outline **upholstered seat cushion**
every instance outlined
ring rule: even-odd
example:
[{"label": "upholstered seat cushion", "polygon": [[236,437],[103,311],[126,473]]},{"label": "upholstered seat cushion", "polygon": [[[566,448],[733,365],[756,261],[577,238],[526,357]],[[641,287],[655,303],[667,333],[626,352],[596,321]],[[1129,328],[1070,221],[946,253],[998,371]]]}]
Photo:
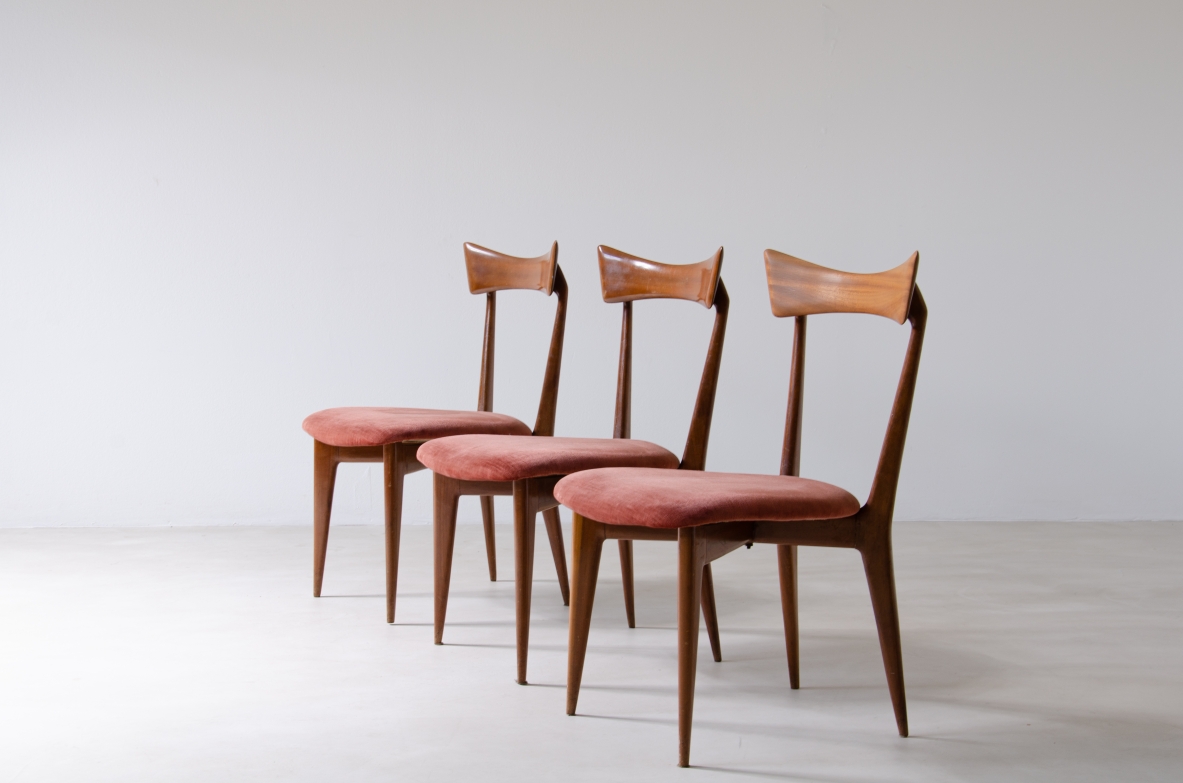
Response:
[{"label": "upholstered seat cushion", "polygon": [[605,524],[641,526],[670,529],[727,521],[782,521],[841,518],[852,515],[860,509],[859,501],[848,492],[834,485],[808,479],[787,476],[637,469],[604,468],[570,475],[559,481],[554,490],[555,498],[577,513]]},{"label": "upholstered seat cushion", "polygon": [[530,435],[531,431],[527,425],[513,417],[491,412],[378,407],[344,407],[324,410],[308,416],[303,423],[303,429],[318,441],[329,445],[341,447],[376,446],[407,441],[427,440],[453,435],[472,433],[486,433],[519,436]]},{"label": "upholstered seat cushion", "polygon": [[461,435],[432,441],[419,449],[417,459],[434,471],[453,478],[472,481],[509,481],[544,476],[569,474],[577,471],[608,466],[644,467],[667,469],[676,469],[680,461],[673,453],[655,444],[640,440],[554,437],[536,437],[522,438],[494,435]]}]

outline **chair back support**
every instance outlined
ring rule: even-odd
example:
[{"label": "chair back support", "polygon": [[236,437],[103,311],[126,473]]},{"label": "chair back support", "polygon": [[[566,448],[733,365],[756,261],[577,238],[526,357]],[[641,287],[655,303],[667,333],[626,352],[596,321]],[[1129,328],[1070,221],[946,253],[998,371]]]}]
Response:
[{"label": "chair back support", "polygon": [[723,255],[722,247],[710,258],[697,264],[671,265],[649,261],[602,245],[598,249],[603,299],[609,303],[629,302],[641,299],[665,298],[694,301],[709,309],[713,303]]},{"label": "chair back support", "polygon": [[906,262],[891,270],[873,274],[859,274],[830,269],[772,250],[767,250],[764,255],[773,314],[778,317],[799,316],[824,313],[863,313],[883,316],[902,324],[907,318],[918,265],[918,253],[914,253]]},{"label": "chair back support", "polygon": [[548,295],[557,294],[558,300],[534,432],[535,435],[553,436],[557,406],[557,397],[564,337],[568,290],[565,278],[557,262],[558,246],[556,241],[548,253],[536,258],[521,258],[507,255],[470,243],[464,245],[470,292],[474,294],[486,293],[487,301],[478,402],[478,411],[493,411],[495,328],[496,316],[496,292],[502,290],[537,290]]},{"label": "chair back support", "polygon": [[863,510],[869,522],[889,525],[892,517],[927,317],[927,307],[915,280],[920,256],[916,252],[901,266],[878,274],[857,274],[828,269],[773,250],[766,250],[765,260],[772,310],[777,317],[795,317],[795,324],[788,406],[780,472],[784,475],[799,475],[806,327],[807,315],[826,313],[863,313],[887,317],[899,323],[910,322],[911,332],[902,370],[870,494]]},{"label": "chair back support", "polygon": [[554,242],[549,252],[535,258],[521,258],[507,255],[470,243],[464,245],[470,290],[472,294],[491,293],[502,290],[536,290],[551,295],[557,268],[558,244]]},{"label": "chair back support", "polygon": [[692,301],[717,311],[680,469],[704,470],[729,306],[729,297],[719,274],[724,253],[721,246],[711,258],[699,263],[684,265],[668,265],[647,260],[601,245],[598,249],[603,299],[609,303],[623,303],[623,314],[615,416],[613,438],[631,437],[632,302],[639,299],[665,298]]}]

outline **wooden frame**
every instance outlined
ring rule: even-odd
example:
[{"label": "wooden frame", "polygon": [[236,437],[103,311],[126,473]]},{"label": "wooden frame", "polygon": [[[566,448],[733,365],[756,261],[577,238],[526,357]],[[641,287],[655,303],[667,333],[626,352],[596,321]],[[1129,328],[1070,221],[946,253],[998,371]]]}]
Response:
[{"label": "wooden frame", "polygon": [[[535,258],[513,257],[470,243],[464,245],[470,293],[486,295],[486,310],[477,411],[493,411],[496,293],[503,290],[538,290],[548,295],[557,294],[558,301],[535,429],[553,433],[567,303],[567,284],[557,261],[559,245],[555,242],[548,253]],[[314,548],[313,595],[321,595],[337,466],[343,462],[382,462],[384,466],[384,501],[386,584],[386,621],[393,624],[395,615],[403,488],[406,475],[425,469],[415,456],[422,441],[407,441],[376,446],[337,447],[314,440]],[[493,496],[502,492],[481,493],[481,506],[490,581],[497,581]],[[556,555],[561,589],[566,602],[569,589],[561,529],[555,509],[547,521]]]},{"label": "wooden frame", "polygon": [[773,313],[780,317],[795,317],[795,324],[788,405],[780,475],[799,475],[806,327],[807,315],[834,312],[870,313],[910,323],[911,333],[872,488],[866,503],[851,517],[829,520],[724,522],[672,530],[606,524],[574,514],[572,601],[569,641],[567,712],[575,715],[585,658],[601,550],[607,539],[669,538],[674,532],[679,544],[678,564],[679,765],[688,767],[698,646],[698,603],[703,584],[710,579],[710,562],[742,546],[758,543],[776,544],[788,664],[791,689],[799,688],[799,645],[797,607],[797,547],[803,545],[853,548],[862,554],[899,736],[908,736],[908,728],[891,538],[894,504],[927,318],[927,307],[915,281],[918,253],[898,268],[876,275],[856,275],[830,270],[769,250],[765,255]]},{"label": "wooden frame", "polygon": [[[641,299],[664,298],[689,300],[717,311],[680,469],[700,470],[704,469],[729,307],[728,293],[719,275],[723,256],[722,247],[707,261],[689,265],[670,265],[653,262],[602,246],[598,250],[604,301],[624,303],[613,438],[629,438],[631,426],[632,330],[632,302]],[[466,482],[435,473],[435,644],[442,644],[449,594],[457,499],[462,494],[506,494],[514,497],[516,647],[517,651],[517,683],[526,685],[536,515],[540,512],[558,517],[558,503],[552,492],[562,474],[509,482]],[[620,553],[628,627],[636,627],[631,540],[621,540]],[[708,570],[701,603],[717,660],[721,659],[714,598]],[[546,517],[557,569],[560,565],[561,530]],[[564,604],[569,603],[569,591],[563,590]],[[549,431],[535,433],[553,435],[553,419]]]}]

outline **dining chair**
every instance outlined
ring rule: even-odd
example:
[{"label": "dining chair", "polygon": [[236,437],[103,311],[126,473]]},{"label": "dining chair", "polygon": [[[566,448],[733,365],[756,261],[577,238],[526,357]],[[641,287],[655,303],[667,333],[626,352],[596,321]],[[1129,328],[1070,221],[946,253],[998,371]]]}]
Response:
[{"label": "dining chair", "polygon": [[[568,288],[558,261],[557,241],[548,252],[536,258],[517,258],[466,242],[464,249],[470,293],[486,295],[486,312],[477,411],[466,411],[381,407],[337,407],[314,413],[304,420],[303,429],[314,438],[314,547],[313,596],[321,594],[337,465],[343,462],[380,462],[384,463],[385,511],[386,622],[394,623],[404,477],[425,467],[416,457],[421,444],[434,438],[465,433],[493,433],[516,437],[553,434],[564,336]],[[557,305],[536,422],[533,430],[514,417],[493,412],[494,360],[497,291],[528,290],[557,295]],[[561,526],[557,509],[550,509],[545,517],[564,603],[568,602],[569,588]],[[490,581],[497,581],[493,497],[482,494],[481,505]]]},{"label": "dining chair", "polygon": [[[435,472],[435,643],[441,645],[447,608],[458,497],[465,494],[511,494],[514,499],[517,683],[526,684],[535,520],[537,512],[557,508],[552,488],[563,476],[587,469],[608,466],[646,467],[664,470],[700,471],[704,468],[730,299],[719,275],[724,249],[698,264],[672,265],[653,262],[601,245],[598,250],[603,300],[609,303],[624,303],[613,438],[519,438],[495,435],[467,435],[438,439],[422,447],[419,459]],[[692,301],[716,312],[716,316],[682,460],[658,444],[631,439],[633,301],[660,298]],[[620,552],[628,627],[635,627],[635,618],[631,540],[621,539]],[[713,591],[708,570],[702,587],[702,606],[716,659],[720,658]]]},{"label": "dining chair", "polygon": [[[586,471],[566,477],[555,485],[554,496],[574,512],[572,593],[566,713],[575,715],[586,652],[601,550],[605,539],[678,539],[678,694],[679,766],[688,767],[699,630],[696,602],[704,572],[712,561],[746,544],[776,544],[791,689],[800,687],[797,606],[797,546],[802,545],[854,548],[861,552],[899,735],[907,737],[908,731],[891,536],[895,499],[928,311],[915,279],[919,254],[894,269],[876,274],[854,274],[826,268],[768,249],[765,259],[773,315],[795,318],[787,419],[779,475],[763,475],[611,468]],[[799,477],[806,327],[807,316],[824,313],[865,313],[910,322],[911,330],[902,370],[871,490],[862,507],[853,495],[837,486]]]}]

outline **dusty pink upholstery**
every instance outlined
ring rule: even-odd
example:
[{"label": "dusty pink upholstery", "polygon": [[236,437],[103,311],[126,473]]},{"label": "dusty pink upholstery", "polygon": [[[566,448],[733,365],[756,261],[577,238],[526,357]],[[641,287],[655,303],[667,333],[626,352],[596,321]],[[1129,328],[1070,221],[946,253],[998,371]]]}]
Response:
[{"label": "dusty pink upholstery", "polygon": [[655,444],[640,440],[554,437],[536,437],[522,438],[494,435],[461,435],[433,441],[421,447],[417,455],[418,460],[434,471],[453,478],[472,481],[508,481],[544,476],[569,474],[577,471],[609,466],[638,467],[676,469],[680,461],[674,454]]},{"label": "dusty pink upholstery", "polygon": [[341,447],[376,446],[407,441],[427,440],[453,435],[472,433],[486,433],[519,436],[530,435],[531,431],[527,425],[510,416],[489,412],[377,407],[344,407],[324,410],[308,416],[303,423],[303,429],[317,440],[328,445]]},{"label": "dusty pink upholstery", "polygon": [[555,498],[577,513],[605,524],[632,525],[671,529],[727,521],[784,521],[849,517],[860,509],[860,504],[854,496],[839,487],[814,480],[786,476],[638,469],[607,468],[576,473],[560,480],[554,490]]}]

